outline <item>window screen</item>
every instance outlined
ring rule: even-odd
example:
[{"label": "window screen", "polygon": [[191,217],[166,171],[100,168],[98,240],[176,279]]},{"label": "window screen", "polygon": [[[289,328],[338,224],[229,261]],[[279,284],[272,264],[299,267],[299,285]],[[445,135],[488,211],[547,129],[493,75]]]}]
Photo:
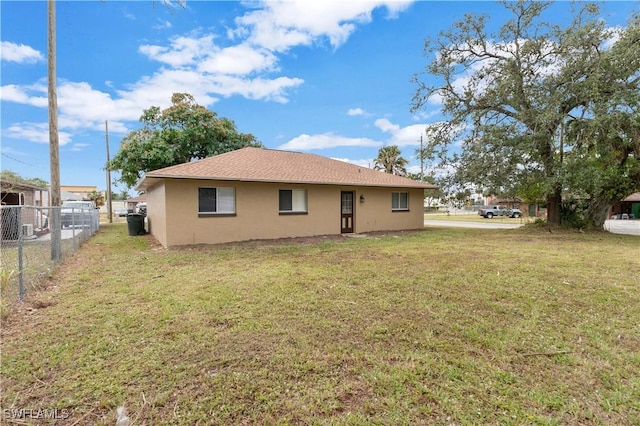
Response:
[{"label": "window screen", "polygon": [[392,210],[408,210],[408,193],[406,192],[393,192],[392,195]]},{"label": "window screen", "polygon": [[306,190],[279,190],[279,212],[307,212],[307,194]]},{"label": "window screen", "polygon": [[204,214],[224,214],[235,213],[235,189],[231,187],[220,187],[216,188],[199,188],[199,213]]}]

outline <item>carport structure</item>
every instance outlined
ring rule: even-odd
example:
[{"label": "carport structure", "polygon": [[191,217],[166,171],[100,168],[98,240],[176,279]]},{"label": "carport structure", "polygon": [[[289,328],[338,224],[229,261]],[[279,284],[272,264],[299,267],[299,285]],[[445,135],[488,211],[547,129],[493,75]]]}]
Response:
[{"label": "carport structure", "polygon": [[636,192],[627,197],[620,202],[613,205],[610,213],[609,217],[614,217],[612,216],[621,217],[624,213],[630,218],[640,219],[640,192]]}]

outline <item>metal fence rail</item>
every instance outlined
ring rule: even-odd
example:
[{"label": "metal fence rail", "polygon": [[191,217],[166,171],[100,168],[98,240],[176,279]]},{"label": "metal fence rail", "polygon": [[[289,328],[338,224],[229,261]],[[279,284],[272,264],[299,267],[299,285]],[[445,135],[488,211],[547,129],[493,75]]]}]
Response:
[{"label": "metal fence rail", "polygon": [[[58,260],[78,249],[82,243],[96,233],[99,228],[99,209],[89,209],[52,207],[45,208],[30,206],[1,206],[0,214],[1,230],[0,269],[1,303],[3,308],[15,301],[23,299],[28,292],[36,287],[51,274]],[[53,227],[53,222],[58,222],[57,229]],[[61,220],[52,220],[55,214]],[[54,237],[60,234],[60,238]]]}]

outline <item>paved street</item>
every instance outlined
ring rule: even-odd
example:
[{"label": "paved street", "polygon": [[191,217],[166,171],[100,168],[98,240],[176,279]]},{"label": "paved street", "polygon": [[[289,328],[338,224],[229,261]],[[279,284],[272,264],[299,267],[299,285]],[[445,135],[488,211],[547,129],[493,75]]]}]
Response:
[{"label": "paved street", "polygon": [[[424,220],[424,226],[436,226],[455,227],[472,228],[495,229],[515,229],[523,225],[522,224],[502,223],[493,221],[481,222],[445,221],[447,220]],[[640,220],[606,220],[604,229],[612,233],[633,235],[640,236]]]},{"label": "paved street", "polygon": [[640,220],[606,220],[604,228],[612,233],[633,235],[640,236]]},{"label": "paved street", "polygon": [[[67,239],[71,239],[78,236],[84,232],[90,232],[90,228],[84,228],[79,226],[71,229],[71,227],[62,229],[61,232],[61,239],[63,240]],[[37,238],[29,239],[28,241],[51,241],[51,233],[49,232]]]},{"label": "paved street", "polygon": [[425,220],[424,222],[425,226],[438,226],[455,227],[472,228],[495,229],[515,229],[523,225],[516,223],[502,223],[494,221],[488,220],[485,222],[473,222],[437,220]]}]

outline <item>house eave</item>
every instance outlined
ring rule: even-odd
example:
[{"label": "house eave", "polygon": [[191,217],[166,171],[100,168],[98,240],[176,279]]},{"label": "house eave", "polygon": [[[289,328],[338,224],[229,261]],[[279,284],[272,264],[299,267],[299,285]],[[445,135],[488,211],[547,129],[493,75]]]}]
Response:
[{"label": "house eave", "polygon": [[48,191],[48,188],[35,185],[24,182],[20,182],[16,181],[2,179],[0,181],[0,185],[3,191],[6,190],[23,190],[44,191]]},{"label": "house eave", "polygon": [[407,185],[387,183],[375,183],[357,182],[315,181],[280,180],[274,179],[256,179],[209,176],[186,176],[164,175],[144,175],[134,188],[137,191],[144,191],[149,189],[157,184],[162,180],[166,179],[189,180],[210,180],[232,182],[263,183],[293,184],[310,185],[350,186],[359,187],[377,187],[400,188],[427,189],[437,189],[438,187],[432,184],[416,182],[414,185]]}]

